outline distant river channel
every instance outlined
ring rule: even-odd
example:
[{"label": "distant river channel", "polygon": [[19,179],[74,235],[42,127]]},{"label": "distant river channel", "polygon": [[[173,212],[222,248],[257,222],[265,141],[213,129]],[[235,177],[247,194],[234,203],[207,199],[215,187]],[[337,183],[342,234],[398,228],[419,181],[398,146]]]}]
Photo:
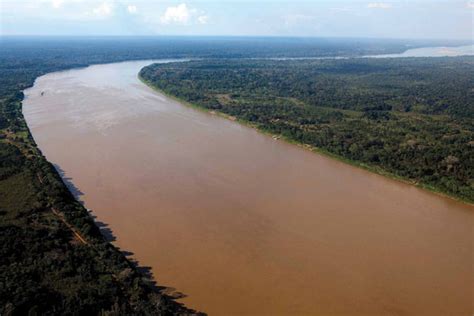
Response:
[{"label": "distant river channel", "polygon": [[193,308],[217,315],[472,315],[474,298],[474,207],[374,174],[270,137],[232,121],[185,106],[147,87],[137,79],[138,70],[154,61],[133,61],[101,65],[47,74],[37,79],[33,87],[25,91],[24,114],[36,142],[49,161],[55,164],[78,197],[99,221],[105,223],[116,239],[113,243],[128,253],[143,266],[150,267],[158,284],[171,287],[168,292],[185,294],[179,301]]}]

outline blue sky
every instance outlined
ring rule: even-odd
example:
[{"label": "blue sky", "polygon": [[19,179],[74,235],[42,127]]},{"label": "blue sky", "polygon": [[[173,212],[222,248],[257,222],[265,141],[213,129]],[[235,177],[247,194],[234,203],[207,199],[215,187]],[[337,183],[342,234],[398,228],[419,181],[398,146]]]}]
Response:
[{"label": "blue sky", "polygon": [[410,38],[473,39],[474,16],[474,0],[449,0],[445,1],[429,0],[369,1],[353,0],[340,1],[320,0],[303,1],[279,0],[233,0],[210,1],[188,0],[179,1],[141,0],[0,0],[0,35],[217,35],[274,36],[315,36]]}]

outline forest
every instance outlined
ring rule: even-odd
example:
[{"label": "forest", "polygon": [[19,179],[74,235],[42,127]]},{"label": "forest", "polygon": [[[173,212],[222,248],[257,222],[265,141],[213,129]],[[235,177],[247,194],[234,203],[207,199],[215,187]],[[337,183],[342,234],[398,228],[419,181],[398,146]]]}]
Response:
[{"label": "forest", "polygon": [[302,144],[373,171],[410,182],[437,192],[441,192],[474,203],[474,57],[469,57],[444,58],[416,58],[312,60],[226,60],[220,59],[192,61],[184,63],[156,64],[144,68],[139,74],[143,80],[168,94],[203,108],[224,113],[262,130]]},{"label": "forest", "polygon": [[288,61],[240,60],[235,57],[324,56],[338,54],[355,57],[366,54],[402,52],[408,45],[414,47],[440,43],[386,40],[294,39],[192,38],[58,38],[2,37],[0,41],[0,315],[90,315],[120,315],[193,314],[197,313],[162,293],[162,287],[137,263],[131,261],[105,238],[89,212],[74,197],[63,182],[55,167],[45,159],[30,133],[22,114],[23,90],[33,85],[35,78],[50,72],[102,63],[130,60],[164,58],[234,58],[230,60],[211,60],[147,67],[140,75],[169,93],[206,108],[218,110],[238,117],[271,132],[324,149],[332,153],[391,172],[468,200],[473,201],[473,141],[472,100],[473,60],[468,58],[428,60],[389,61]]}]

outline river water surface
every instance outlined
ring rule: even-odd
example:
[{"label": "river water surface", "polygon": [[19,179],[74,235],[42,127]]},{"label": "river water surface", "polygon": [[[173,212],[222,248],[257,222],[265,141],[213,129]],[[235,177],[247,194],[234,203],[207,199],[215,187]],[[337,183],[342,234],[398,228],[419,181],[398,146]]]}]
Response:
[{"label": "river water surface", "polygon": [[366,56],[364,57],[377,58],[383,58],[416,57],[444,57],[467,56],[474,56],[474,45],[464,45],[466,46],[448,47],[423,47],[419,48],[409,49],[402,53],[389,54],[385,54]]},{"label": "river water surface", "polygon": [[172,287],[188,296],[180,300],[191,307],[216,315],[242,314],[265,315],[472,315],[474,296],[474,226],[474,208],[402,183],[385,178],[271,138],[234,122],[184,106],[150,89],[137,79],[137,72],[152,61],[137,61],[102,65],[48,74],[37,79],[34,86],[25,92],[24,113],[35,140],[49,161],[57,164],[80,191],[78,196],[100,221],[108,224],[117,239],[114,243],[123,250],[130,251],[142,266],[150,266],[159,284]]}]

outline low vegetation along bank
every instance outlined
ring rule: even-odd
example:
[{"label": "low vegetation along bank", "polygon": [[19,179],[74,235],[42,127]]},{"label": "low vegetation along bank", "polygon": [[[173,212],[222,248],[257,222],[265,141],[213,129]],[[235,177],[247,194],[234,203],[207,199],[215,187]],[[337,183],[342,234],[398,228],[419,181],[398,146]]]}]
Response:
[{"label": "low vegetation along bank", "polygon": [[260,60],[206,60],[167,64],[153,64],[141,70],[140,76],[144,81],[167,94],[202,108],[223,113],[248,123],[262,130],[317,149],[351,163],[382,174],[408,181],[433,191],[440,192],[468,202],[474,202],[474,87],[474,57],[451,58],[369,59],[334,60],[290,60],[282,61]]}]

